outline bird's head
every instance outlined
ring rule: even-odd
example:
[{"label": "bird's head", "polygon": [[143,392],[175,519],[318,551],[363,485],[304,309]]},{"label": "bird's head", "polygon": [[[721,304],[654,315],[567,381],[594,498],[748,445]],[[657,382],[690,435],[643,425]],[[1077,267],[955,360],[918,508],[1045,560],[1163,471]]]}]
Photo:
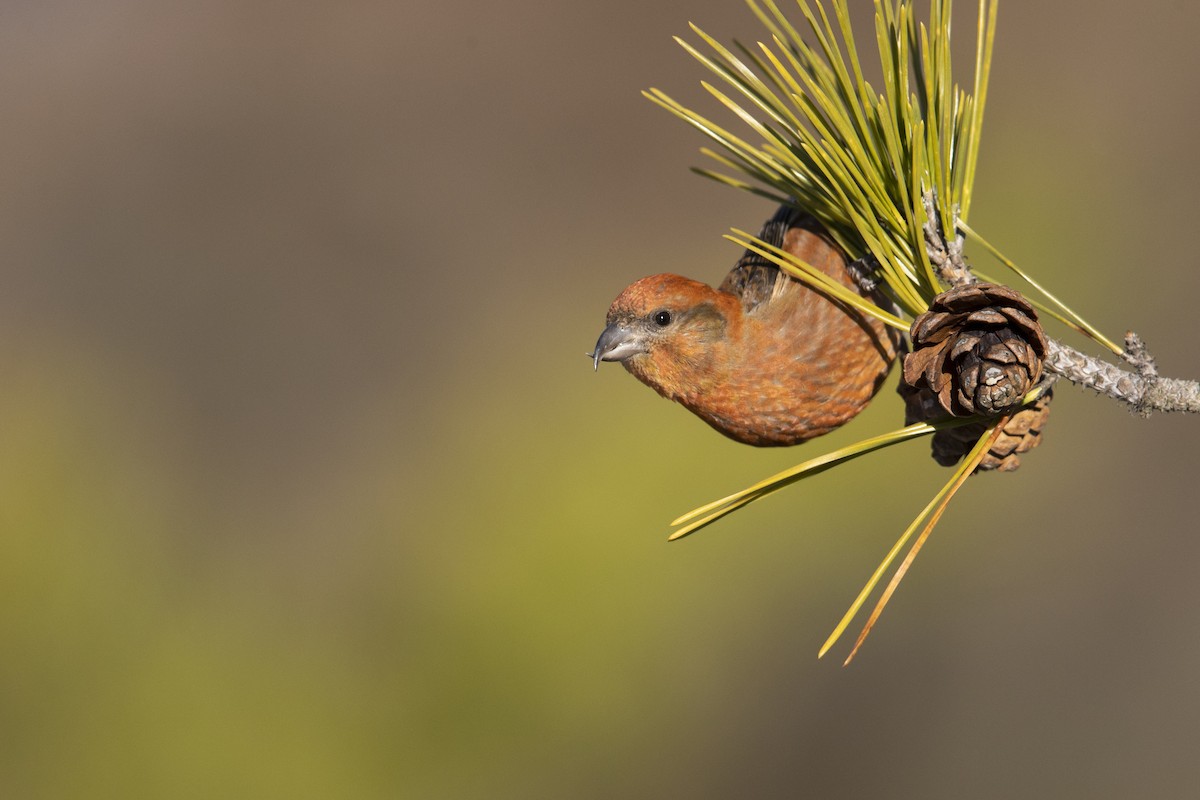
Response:
[{"label": "bird's head", "polygon": [[674,397],[687,388],[702,388],[696,385],[710,372],[718,347],[729,336],[729,329],[742,309],[736,299],[703,283],[673,274],[660,274],[641,279],[627,287],[613,302],[606,317],[607,326],[599,338],[591,356],[596,369],[601,361],[619,361],[634,375],[664,395]]}]

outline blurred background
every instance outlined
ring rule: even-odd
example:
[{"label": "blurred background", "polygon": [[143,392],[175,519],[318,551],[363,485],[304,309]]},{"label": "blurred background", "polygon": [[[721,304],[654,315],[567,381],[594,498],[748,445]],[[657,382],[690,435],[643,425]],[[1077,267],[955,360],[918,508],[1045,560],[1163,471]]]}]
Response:
[{"label": "blurred background", "polygon": [[[1200,419],[1160,416],[1144,421],[1087,391],[1062,386],[1044,443],[1016,474],[978,477],[956,499],[852,667],[841,669],[847,645],[820,662],[815,652],[893,540],[947,477],[917,442],[822,475],[677,544],[664,540],[673,516],[826,450],[897,426],[902,411],[889,386],[869,412],[831,437],[793,450],[756,450],[726,441],[610,364],[594,375],[587,360],[610,301],[632,279],[667,269],[716,283],[739,254],[721,235],[733,226],[755,229],[772,207],[691,175],[701,138],[638,95],[651,85],[712,110],[697,85],[705,73],[670,40],[693,20],[722,40],[759,38],[756,20],[738,0],[466,3],[76,2],[7,2],[0,11],[0,786],[3,797],[505,798],[724,797],[1186,797],[1200,780],[1200,598],[1196,500]],[[1003,1],[973,225],[1113,338],[1136,328],[1170,376],[1200,378],[1193,323],[1200,278],[1190,240],[1197,216],[1200,6],[1178,0],[1061,4]],[[969,57],[975,7],[959,2],[958,43]]]}]

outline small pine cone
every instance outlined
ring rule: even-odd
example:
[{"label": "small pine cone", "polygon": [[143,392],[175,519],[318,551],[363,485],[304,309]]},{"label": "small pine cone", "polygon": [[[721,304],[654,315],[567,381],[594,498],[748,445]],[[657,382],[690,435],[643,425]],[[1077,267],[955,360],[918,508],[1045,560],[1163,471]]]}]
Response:
[{"label": "small pine cone", "polygon": [[[1041,442],[1041,434],[1048,419],[1052,390],[1048,391],[1032,405],[1013,414],[976,468],[975,472],[995,470],[1009,472],[1016,470],[1020,465],[1020,455],[1036,447]],[[942,466],[954,466],[970,451],[987,429],[989,422],[982,420],[959,427],[943,429],[934,434],[932,440],[932,456]]]},{"label": "small pine cone", "polygon": [[[1048,344],[1032,305],[1016,291],[996,284],[978,283],[951,289],[935,298],[927,312],[917,317],[910,329],[913,350],[904,357],[902,384],[915,393],[930,392],[942,410],[952,416],[995,415],[1018,404],[1040,378]],[[922,419],[931,419],[933,414],[927,413]]]},{"label": "small pine cone", "polygon": [[[976,284],[953,289],[935,298],[928,311],[916,319],[911,328],[913,351],[904,357],[902,378],[898,390],[906,402],[906,424],[979,415],[980,421],[938,431],[932,438],[932,456],[942,466],[954,466],[974,447],[992,419],[1018,404],[1040,378],[1047,344],[1034,309],[1018,292],[992,284]],[[975,471],[1013,471],[1020,466],[1020,455],[1037,446],[1047,420],[1052,393],[1048,390],[1034,405],[1014,412]]]}]

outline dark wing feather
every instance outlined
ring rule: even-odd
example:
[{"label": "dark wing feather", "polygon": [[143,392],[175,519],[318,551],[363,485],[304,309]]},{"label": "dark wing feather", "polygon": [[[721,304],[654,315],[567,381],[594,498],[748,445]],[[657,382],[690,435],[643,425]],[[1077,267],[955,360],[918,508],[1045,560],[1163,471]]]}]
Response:
[{"label": "dark wing feather", "polygon": [[[747,250],[722,282],[719,289],[739,297],[747,314],[768,301],[792,279],[777,266],[762,256]],[[758,236],[762,240],[776,247],[784,248],[787,232],[794,227],[803,227],[819,231],[816,221],[800,209],[786,204],[780,207],[772,218],[766,222]]]}]

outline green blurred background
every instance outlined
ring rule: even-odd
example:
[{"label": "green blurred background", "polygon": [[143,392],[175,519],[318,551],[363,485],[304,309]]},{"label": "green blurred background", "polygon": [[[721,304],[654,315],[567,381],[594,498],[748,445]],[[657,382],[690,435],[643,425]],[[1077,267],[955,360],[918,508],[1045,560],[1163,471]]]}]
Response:
[{"label": "green blurred background", "polygon": [[[829,448],[896,426],[901,411],[891,392],[845,430],[795,450],[759,451],[728,442],[610,365],[594,375],[586,358],[610,300],[631,279],[666,269],[717,282],[739,253],[720,234],[767,218],[770,206],[690,175],[700,138],[638,95],[651,84],[699,104],[702,70],[670,41],[692,19],[724,40],[760,35],[738,0],[566,3],[47,2],[7,2],[0,11],[0,265],[0,792],[4,797],[505,798],[713,797],[1192,797],[1200,777],[1200,599],[1196,505],[1200,420],[1160,416],[1144,421],[1082,389],[1061,388],[1045,444],[1012,476],[982,476],[956,500],[852,668],[815,658],[818,647],[892,541],[946,477],[915,443],[832,472],[669,546],[666,523],[677,514]],[[1004,0],[973,224],[1111,336],[1138,329],[1170,375],[1200,377],[1195,337],[1198,93],[1200,6],[1179,0],[1073,5]],[[959,2],[959,44],[973,37],[973,4]]]}]

